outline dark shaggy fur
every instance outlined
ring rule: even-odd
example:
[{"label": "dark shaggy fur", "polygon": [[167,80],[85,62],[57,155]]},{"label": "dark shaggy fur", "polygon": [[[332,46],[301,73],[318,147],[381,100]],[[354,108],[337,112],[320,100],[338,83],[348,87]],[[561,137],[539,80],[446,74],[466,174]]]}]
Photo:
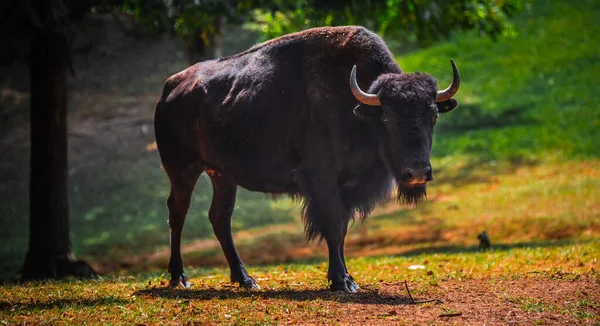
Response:
[{"label": "dark shaggy fur", "polygon": [[[407,186],[405,169],[423,169],[429,165],[433,126],[437,112],[434,101],[437,88],[435,80],[426,74],[403,74],[382,40],[375,34],[359,26],[318,28],[284,36],[258,45],[242,53],[196,64],[168,79],[157,105],[155,116],[156,141],[163,165],[171,181],[171,194],[168,201],[172,242],[170,268],[173,283],[185,283],[179,248],[182,228],[192,191],[199,174],[206,170],[213,184],[214,194],[209,216],[232,271],[232,279],[245,285],[253,284],[238,256],[231,238],[230,220],[235,202],[235,191],[238,185],[253,191],[275,194],[286,194],[302,200],[306,234],[309,239],[325,239],[332,254],[329,275],[333,287],[347,290],[352,284],[346,277],[342,246],[348,222],[356,218],[365,219],[376,205],[388,199],[395,179],[398,183],[399,200],[415,204],[425,197],[425,186]],[[352,65],[357,65],[358,83],[361,88],[379,94],[382,104],[379,108],[359,104],[349,88],[349,78]]]}]

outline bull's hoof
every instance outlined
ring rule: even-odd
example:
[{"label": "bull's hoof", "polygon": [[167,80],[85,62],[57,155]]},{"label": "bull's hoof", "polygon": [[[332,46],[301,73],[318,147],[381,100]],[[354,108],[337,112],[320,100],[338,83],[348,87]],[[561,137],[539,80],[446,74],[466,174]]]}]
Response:
[{"label": "bull's hoof", "polygon": [[351,292],[355,292],[359,290],[360,288],[351,275],[347,274],[345,280],[346,284],[349,289],[354,290]]},{"label": "bull's hoof", "polygon": [[181,275],[177,276],[173,276],[171,280],[170,281],[169,286],[175,288],[186,288],[186,289],[191,287],[191,285],[186,275],[182,273]]},{"label": "bull's hoof", "polygon": [[349,275],[346,275],[342,280],[335,282],[333,280],[329,288],[333,291],[342,291],[348,293],[356,293],[359,288],[359,287]]},{"label": "bull's hoof", "polygon": [[331,291],[342,291],[348,293],[354,293],[357,291],[353,289],[354,288],[348,286],[345,281],[341,283],[332,283],[330,286]]},{"label": "bull's hoof", "polygon": [[243,288],[249,290],[260,290],[260,286],[258,284],[252,277],[249,277],[243,281],[238,282],[240,286],[240,288]]},{"label": "bull's hoof", "polygon": [[349,274],[346,274],[343,279],[336,282],[332,281],[330,287],[331,291],[342,291],[348,293],[356,293],[359,288],[359,286]]}]

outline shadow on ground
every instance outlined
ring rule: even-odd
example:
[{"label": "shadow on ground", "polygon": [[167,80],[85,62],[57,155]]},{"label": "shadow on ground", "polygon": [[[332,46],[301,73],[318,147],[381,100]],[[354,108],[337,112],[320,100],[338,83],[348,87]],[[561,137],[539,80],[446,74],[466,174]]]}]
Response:
[{"label": "shadow on ground", "polygon": [[[268,268],[275,265],[290,264],[319,265],[327,261],[327,249],[323,244],[319,245],[315,243],[307,244],[301,237],[295,242],[285,244],[278,242],[278,238],[267,237],[260,242],[252,245],[240,246],[240,253],[247,266]],[[451,255],[456,254],[483,254],[487,252],[481,252],[477,246],[469,246],[457,244],[444,244],[427,242],[396,242],[372,248],[374,254],[369,254],[369,250],[365,251],[361,249],[368,245],[357,246],[352,243],[346,244],[349,251],[348,258],[368,257],[374,259],[385,257],[413,257],[422,255],[437,254]],[[219,246],[196,252],[192,255],[184,256],[185,265],[191,268],[201,266],[203,267],[195,270],[194,275],[199,277],[213,273],[212,267],[226,268],[227,264]],[[530,249],[566,246],[589,243],[595,240],[560,239],[562,240],[542,240],[519,242],[507,244],[501,243],[493,243],[490,251],[495,252],[526,248]],[[166,270],[168,256],[163,259],[153,261],[142,260],[135,263],[121,266],[126,274],[132,273],[149,272],[159,270]],[[99,264],[103,274],[115,271],[115,266]],[[280,250],[285,245],[286,251]]]},{"label": "shadow on ground", "polygon": [[[444,245],[440,245],[436,246],[431,246],[409,250],[395,256],[401,256],[405,257],[416,256],[426,254],[455,254],[476,253],[481,252],[478,247],[474,246]],[[595,240],[579,240],[565,239],[563,240],[539,241],[522,242],[507,244],[493,244],[490,250],[493,251],[506,251],[514,249],[528,248],[532,249],[539,248],[544,248],[556,246],[566,246],[578,243],[589,243]]]},{"label": "shadow on ground", "polygon": [[135,295],[148,296],[167,299],[186,300],[198,300],[205,301],[217,299],[223,300],[226,299],[254,298],[271,299],[280,299],[298,301],[312,301],[316,300],[333,301],[338,303],[357,304],[385,304],[393,306],[398,305],[407,305],[414,304],[410,297],[406,296],[387,296],[383,297],[374,291],[361,289],[356,293],[333,292],[329,290],[273,290],[251,291],[243,290],[235,288],[229,289],[218,289],[210,288],[198,290],[163,288],[152,288],[138,291],[134,293]]},{"label": "shadow on ground", "polygon": [[106,305],[120,305],[128,303],[131,303],[131,301],[110,297],[105,297],[91,300],[87,299],[82,300],[80,299],[60,299],[52,301],[39,302],[21,303],[12,304],[4,301],[0,301],[0,311],[5,311],[24,310],[28,311],[33,310],[47,310],[57,308],[64,308],[68,307],[71,308],[94,307]]}]

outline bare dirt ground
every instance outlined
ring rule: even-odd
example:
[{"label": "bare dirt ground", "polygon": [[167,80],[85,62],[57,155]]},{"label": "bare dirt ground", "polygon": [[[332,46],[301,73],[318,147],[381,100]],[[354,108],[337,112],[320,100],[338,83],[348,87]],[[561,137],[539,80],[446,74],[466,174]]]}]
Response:
[{"label": "bare dirt ground", "polygon": [[[466,280],[458,282],[441,282],[434,296],[440,301],[432,306],[440,306],[440,310],[432,309],[415,309],[411,306],[403,305],[386,313],[391,316],[395,314],[401,319],[412,322],[425,324],[437,319],[446,324],[478,324],[495,325],[518,324],[577,324],[582,322],[575,317],[559,312],[573,307],[579,301],[588,299],[598,303],[600,286],[594,281],[568,281],[528,280],[510,281]],[[391,284],[384,287],[380,293],[382,297],[391,296],[402,296],[406,292],[403,285],[397,284]],[[598,312],[593,308],[589,308],[589,312]]]}]

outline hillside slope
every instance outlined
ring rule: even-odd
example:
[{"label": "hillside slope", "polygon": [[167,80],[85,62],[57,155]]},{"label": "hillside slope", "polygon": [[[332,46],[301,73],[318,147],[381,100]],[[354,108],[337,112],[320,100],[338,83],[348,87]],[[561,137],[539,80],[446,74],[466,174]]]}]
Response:
[{"label": "hillside slope", "polygon": [[425,71],[439,78],[442,87],[449,83],[451,76],[449,58],[455,59],[461,72],[463,82],[458,98],[461,106],[451,114],[443,116],[438,125],[434,155],[438,157],[462,154],[484,159],[504,159],[522,161],[537,161],[551,159],[580,158],[598,158],[600,154],[600,98],[597,90],[600,79],[600,24],[596,21],[600,15],[600,2],[591,0],[563,1],[537,0],[526,6],[527,10],[515,19],[516,29],[514,35],[501,38],[495,41],[468,33],[456,35],[451,41],[398,58],[400,65],[407,71]]}]

